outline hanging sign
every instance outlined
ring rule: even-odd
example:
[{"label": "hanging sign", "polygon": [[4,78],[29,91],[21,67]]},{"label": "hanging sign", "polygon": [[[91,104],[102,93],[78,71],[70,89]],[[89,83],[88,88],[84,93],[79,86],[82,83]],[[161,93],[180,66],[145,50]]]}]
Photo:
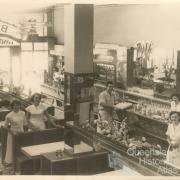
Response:
[{"label": "hanging sign", "polygon": [[11,38],[0,36],[0,47],[3,46],[19,46],[20,44],[18,41],[14,40]]},{"label": "hanging sign", "polygon": [[0,20],[0,34],[8,35],[13,37],[17,39],[21,39],[21,34],[19,29],[18,26],[15,25],[7,22],[5,21]]}]

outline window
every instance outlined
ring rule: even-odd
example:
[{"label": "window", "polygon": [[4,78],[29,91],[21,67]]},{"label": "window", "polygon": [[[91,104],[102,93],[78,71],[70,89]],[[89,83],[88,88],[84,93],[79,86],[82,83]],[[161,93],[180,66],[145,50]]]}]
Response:
[{"label": "window", "polygon": [[22,42],[24,43],[21,43],[22,52],[21,50],[22,69],[22,83],[24,86],[24,93],[28,95],[30,93],[41,92],[41,85],[44,81],[44,71],[48,69],[48,43],[46,42]]}]

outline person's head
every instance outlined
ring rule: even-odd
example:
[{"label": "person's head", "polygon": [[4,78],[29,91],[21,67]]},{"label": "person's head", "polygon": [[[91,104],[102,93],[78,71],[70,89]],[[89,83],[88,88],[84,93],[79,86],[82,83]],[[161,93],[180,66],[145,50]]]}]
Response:
[{"label": "person's head", "polygon": [[41,101],[41,94],[37,93],[33,94],[33,95],[31,99],[31,101],[32,101],[34,105],[39,105]]},{"label": "person's head", "polygon": [[176,93],[173,93],[171,96],[172,101],[177,102],[175,103],[179,102],[180,98],[180,94]]},{"label": "person's head", "polygon": [[21,106],[21,102],[17,100],[13,100],[11,104],[11,107],[14,112],[18,112],[20,110]]},{"label": "person's head", "polygon": [[179,124],[180,120],[180,112],[172,111],[170,114],[170,119],[172,123],[176,125]]},{"label": "person's head", "polygon": [[152,73],[149,77],[150,80],[153,80],[154,76]]},{"label": "person's head", "polygon": [[109,80],[106,84],[106,90],[110,93],[112,93],[113,89],[113,83],[110,81]]}]

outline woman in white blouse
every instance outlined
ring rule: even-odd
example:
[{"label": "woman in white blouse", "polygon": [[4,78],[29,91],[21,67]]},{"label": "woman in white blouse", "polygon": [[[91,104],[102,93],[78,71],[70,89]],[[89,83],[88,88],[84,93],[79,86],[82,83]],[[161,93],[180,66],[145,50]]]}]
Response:
[{"label": "woman in white blouse", "polygon": [[180,94],[176,93],[175,93],[171,95],[171,101],[172,99],[171,104],[171,111],[176,111],[180,112]]},{"label": "woman in white blouse", "polygon": [[[49,107],[47,107],[41,103],[41,95],[37,93],[35,93],[32,97],[32,102],[34,103],[26,108],[27,115],[26,115],[28,126],[30,129],[35,131],[36,130],[41,130],[46,129],[45,121],[46,122],[48,120],[47,115],[47,108]],[[51,123],[52,123],[54,127],[58,127],[56,125],[52,120]]]},{"label": "woman in white blouse", "polygon": [[170,118],[171,122],[168,126],[167,133],[166,131],[167,138],[169,145],[169,147],[167,153],[167,162],[168,162],[178,167],[180,167],[180,112],[172,111],[170,114]]},{"label": "woman in white blouse", "polygon": [[13,162],[13,135],[24,132],[24,128],[27,124],[26,125],[25,112],[20,109],[21,108],[21,104],[20,101],[14,100],[11,104],[12,111],[6,115],[5,120],[5,126],[8,130],[7,145],[5,159],[5,163],[8,164],[12,164]]}]

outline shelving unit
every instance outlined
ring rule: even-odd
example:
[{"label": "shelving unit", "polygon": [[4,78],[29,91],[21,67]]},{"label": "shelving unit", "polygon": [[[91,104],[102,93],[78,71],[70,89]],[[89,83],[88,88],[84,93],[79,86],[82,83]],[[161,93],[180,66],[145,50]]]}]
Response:
[{"label": "shelving unit", "polygon": [[126,84],[126,75],[127,53],[127,49],[124,47],[114,44],[97,43],[95,46],[94,51],[94,65],[95,81],[100,82],[106,83],[108,81],[112,81],[117,87],[124,88],[125,90]]},{"label": "shelving unit", "polygon": [[41,94],[45,95],[46,97],[50,98],[55,102],[54,104],[55,108],[57,108],[61,110],[64,110],[64,45],[54,45],[54,49],[52,50],[50,50],[48,68],[48,72],[45,73],[44,82],[45,83],[41,84]]},{"label": "shelving unit", "polygon": [[92,106],[93,98],[92,89],[94,81],[94,77],[93,74],[77,74],[65,73],[65,119],[68,121],[73,121],[77,124],[80,124],[84,122],[82,121],[89,120],[90,118],[90,111],[92,111]]}]

